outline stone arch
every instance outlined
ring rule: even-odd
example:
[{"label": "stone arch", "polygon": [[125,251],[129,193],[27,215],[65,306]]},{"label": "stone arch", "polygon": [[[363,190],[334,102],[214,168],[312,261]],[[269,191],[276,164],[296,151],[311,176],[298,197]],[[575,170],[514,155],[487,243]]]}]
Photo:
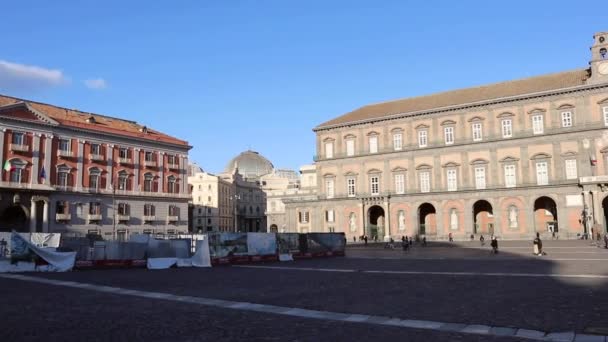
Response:
[{"label": "stone arch", "polygon": [[559,229],[558,224],[557,207],[556,200],[548,196],[542,196],[537,198],[534,202],[533,210],[534,214],[534,222],[535,232],[551,232],[552,228],[554,232],[558,232]]},{"label": "stone arch", "polygon": [[426,202],[421,204],[418,208],[418,228],[417,235],[435,235],[437,231],[436,222],[436,208],[432,203]]}]

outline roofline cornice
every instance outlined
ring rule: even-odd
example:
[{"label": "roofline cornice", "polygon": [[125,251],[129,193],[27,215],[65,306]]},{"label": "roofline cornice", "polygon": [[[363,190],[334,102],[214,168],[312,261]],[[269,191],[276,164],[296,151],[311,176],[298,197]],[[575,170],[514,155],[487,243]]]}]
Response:
[{"label": "roofline cornice", "polygon": [[368,119],[357,120],[345,123],[336,124],[325,126],[318,126],[313,128],[313,132],[323,131],[337,128],[391,120],[422,115],[439,113],[449,111],[459,110],[502,103],[518,101],[527,99],[543,97],[596,89],[604,88],[608,88],[608,83],[601,83],[599,84],[586,85],[555,89],[547,91],[524,94],[498,98],[493,99],[467,103],[451,106],[440,107],[431,109],[403,113],[399,113],[381,117]]}]

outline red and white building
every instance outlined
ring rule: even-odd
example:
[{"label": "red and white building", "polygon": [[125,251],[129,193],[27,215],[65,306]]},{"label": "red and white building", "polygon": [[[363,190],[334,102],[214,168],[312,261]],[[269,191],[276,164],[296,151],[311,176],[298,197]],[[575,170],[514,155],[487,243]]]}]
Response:
[{"label": "red and white building", "polygon": [[174,234],[187,231],[188,225],[187,209],[190,196],[186,184],[189,146],[187,142],[131,121],[0,95],[0,159],[3,167],[0,185],[0,231],[43,232],[72,232],[78,234],[100,234],[106,238],[124,238],[133,233],[153,233]]}]

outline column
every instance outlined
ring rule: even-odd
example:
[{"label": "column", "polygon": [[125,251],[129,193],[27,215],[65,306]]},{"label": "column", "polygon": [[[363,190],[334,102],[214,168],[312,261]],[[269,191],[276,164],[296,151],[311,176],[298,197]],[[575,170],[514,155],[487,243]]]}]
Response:
[{"label": "column", "polygon": [[31,202],[30,215],[30,233],[36,232],[36,201],[32,198]]},{"label": "column", "polygon": [[[465,200],[464,203],[464,222],[465,228],[464,226],[465,237],[469,237],[473,232],[474,225],[473,214],[473,209],[471,204],[472,200]],[[494,211],[498,211],[495,208]]]},{"label": "column", "polygon": [[49,204],[48,200],[45,200],[44,202],[43,213],[43,231],[44,233],[48,233],[50,232],[49,227]]},{"label": "column", "polygon": [[444,210],[446,209],[444,203],[446,201],[436,201],[437,205],[433,204],[435,207],[436,212],[435,216],[436,220],[436,238],[441,237],[445,235],[444,216]]},{"label": "column", "polygon": [[78,138],[77,164],[77,182],[75,185],[76,190],[80,190],[83,186],[83,179],[84,157],[83,159],[84,151],[84,145],[85,141]]},{"label": "column", "polygon": [[182,175],[181,180],[179,184],[180,188],[180,193],[187,195],[188,193],[188,185],[187,181],[188,173],[187,175],[188,169],[188,157],[186,154],[183,159],[183,163],[180,171]]},{"label": "column", "polygon": [[114,178],[113,171],[113,159],[114,145],[108,144],[106,147],[107,173],[108,174],[107,179],[106,186],[106,190],[111,190],[114,185],[113,178]]},{"label": "column", "polygon": [[158,154],[159,166],[158,164],[159,170],[159,176],[158,189],[158,193],[162,193],[163,192],[164,184],[164,157],[165,153],[163,152],[159,152]]},{"label": "column", "polygon": [[[40,138],[41,134],[37,133],[34,133],[32,141],[32,170],[30,180],[30,184],[38,184],[40,180],[38,166],[39,168],[39,159],[40,155],[39,151],[40,147]],[[46,173],[49,171],[45,169]]]},{"label": "column", "polygon": [[6,130],[5,128],[4,128],[0,130],[0,161],[4,166],[4,137]]},{"label": "column", "polygon": [[362,201],[359,205],[361,208],[361,212],[360,214],[361,218],[360,222],[361,222],[362,231],[361,235],[365,235],[366,233],[366,227],[365,210],[365,206],[363,200]]},{"label": "column", "polygon": [[141,169],[140,162],[140,149],[135,147],[134,152],[135,150],[133,163],[134,169],[134,176],[132,184],[133,184],[133,187],[132,187],[134,191],[141,191],[139,187],[140,173],[140,167]]},{"label": "column", "polygon": [[390,241],[391,234],[390,231],[391,223],[390,225],[391,219],[390,221],[391,216],[390,205],[390,196],[384,203],[384,205],[387,209],[385,213],[385,233],[384,240],[386,241]]},{"label": "column", "polygon": [[44,162],[44,166],[48,183],[49,185],[53,183],[50,178],[51,178],[51,161],[52,157],[51,155],[52,145],[53,135],[49,134],[45,134],[45,143]]},{"label": "column", "polygon": [[603,215],[603,211],[601,207],[601,192],[594,190],[595,191],[590,191],[590,192],[592,199],[592,212],[593,214],[592,225],[594,229],[593,233],[597,236],[597,231],[595,230],[599,227],[598,223],[601,222],[599,219]]},{"label": "column", "polygon": [[488,170],[486,170],[487,175],[489,175],[488,183],[489,187],[493,187],[499,184],[498,170],[501,166],[497,160],[497,153],[496,144],[492,144],[490,148],[490,159],[489,164],[485,165]]},{"label": "column", "polygon": [[[529,184],[530,182],[530,162],[528,154],[528,148],[527,146],[523,146],[521,147],[520,148],[520,159],[521,171],[522,179],[521,183],[525,184]],[[518,183],[520,183],[519,181],[518,179]]]},{"label": "column", "polygon": [[[409,221],[411,226],[411,233],[410,237],[414,237],[419,232],[419,228],[418,209],[419,203],[415,202],[410,202],[410,209],[409,213],[410,219]],[[407,224],[406,222],[406,233],[407,231]]]},{"label": "column", "polygon": [[527,229],[529,237],[531,237],[535,236],[536,230],[536,223],[534,213],[534,198],[532,198],[529,194],[526,198],[525,196],[524,206],[523,210],[525,210],[524,216],[526,221]]}]

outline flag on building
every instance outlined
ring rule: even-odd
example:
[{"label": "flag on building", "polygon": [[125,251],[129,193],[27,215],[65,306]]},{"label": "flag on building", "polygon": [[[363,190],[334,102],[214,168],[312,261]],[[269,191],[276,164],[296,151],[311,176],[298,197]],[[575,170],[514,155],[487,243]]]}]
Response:
[{"label": "flag on building", "polygon": [[42,181],[44,183],[46,179],[46,174],[44,166],[42,166],[39,177]]},{"label": "flag on building", "polygon": [[12,166],[9,160],[6,160],[4,165],[3,170],[8,172],[11,171],[12,167]]}]

